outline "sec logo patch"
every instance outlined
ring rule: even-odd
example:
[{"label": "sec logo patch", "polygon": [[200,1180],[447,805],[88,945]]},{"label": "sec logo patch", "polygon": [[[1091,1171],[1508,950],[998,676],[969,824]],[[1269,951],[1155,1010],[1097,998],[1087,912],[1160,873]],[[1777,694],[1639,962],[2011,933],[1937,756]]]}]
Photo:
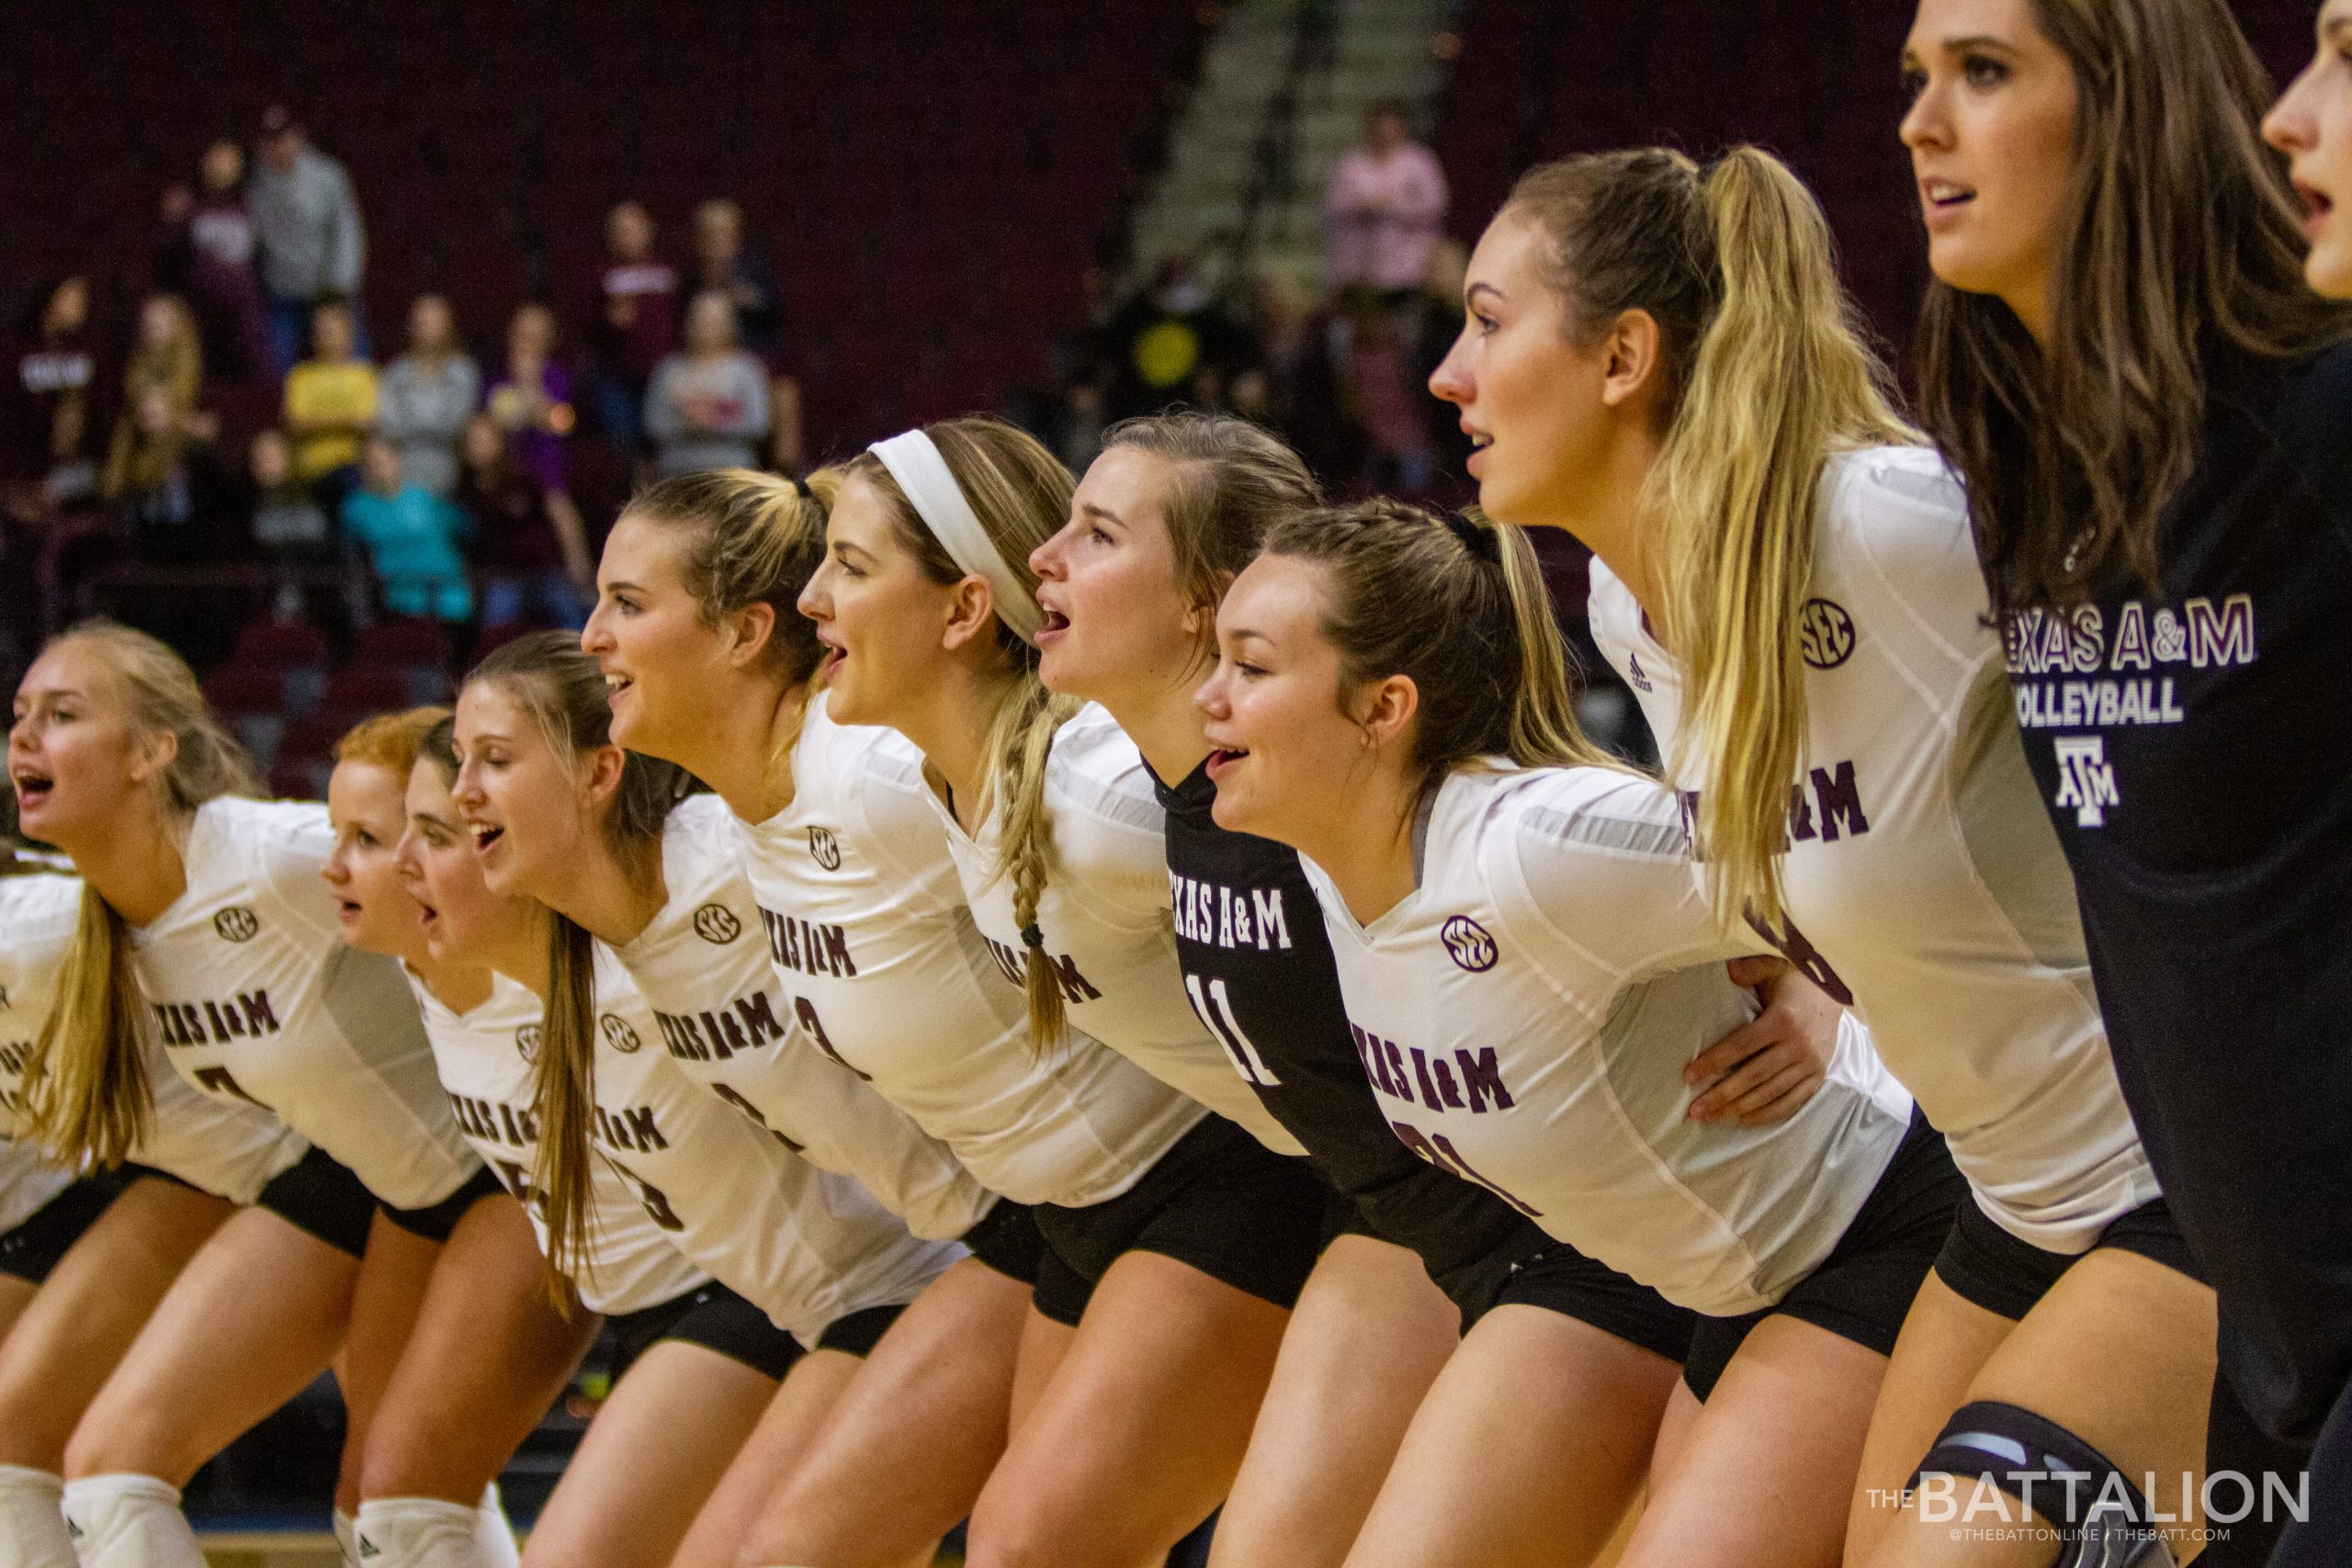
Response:
[{"label": "sec logo patch", "polygon": [[715,944],[729,944],[741,934],[741,927],[740,920],[723,906],[715,903],[703,906],[693,916],[693,927],[696,933],[705,940]]},{"label": "sec logo patch", "polygon": [[837,839],[831,829],[820,827],[812,827],[807,829],[811,855],[821,867],[829,871],[838,870],[842,863],[842,856]]},{"label": "sec logo patch", "polygon": [[613,1049],[622,1054],[633,1054],[640,1048],[641,1041],[631,1026],[616,1015],[606,1013],[600,1017],[600,1028],[606,1042]]},{"label": "sec logo patch", "polygon": [[1498,950],[1491,935],[1479,922],[1466,916],[1455,916],[1448,919],[1442,928],[1441,936],[1453,962],[1466,972],[1480,973],[1491,969],[1498,959]]},{"label": "sec logo patch", "polygon": [[1839,667],[1851,657],[1856,644],[1856,630],[1849,614],[1835,602],[1821,598],[1808,599],[1801,608],[1799,626],[1800,647],[1803,658],[1808,666],[1824,671]]},{"label": "sec logo patch", "polygon": [[250,940],[258,932],[258,920],[252,909],[244,907],[232,907],[217,912],[212,920],[217,933],[228,942],[242,943]]},{"label": "sec logo patch", "polygon": [[541,1026],[535,1022],[519,1026],[515,1031],[515,1042],[520,1057],[527,1064],[535,1062],[540,1047],[542,1034]]}]

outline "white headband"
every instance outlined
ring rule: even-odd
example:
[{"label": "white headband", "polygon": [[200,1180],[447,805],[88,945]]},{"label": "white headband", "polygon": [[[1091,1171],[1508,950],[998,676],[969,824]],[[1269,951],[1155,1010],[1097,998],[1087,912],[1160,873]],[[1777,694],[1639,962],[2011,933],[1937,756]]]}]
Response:
[{"label": "white headband", "polygon": [[937,446],[923,430],[911,430],[872,445],[869,450],[880,459],[911,505],[956,566],[968,575],[981,577],[991,586],[997,616],[1023,641],[1034,645],[1042,616],[1035,600],[1006,561],[978,519]]}]

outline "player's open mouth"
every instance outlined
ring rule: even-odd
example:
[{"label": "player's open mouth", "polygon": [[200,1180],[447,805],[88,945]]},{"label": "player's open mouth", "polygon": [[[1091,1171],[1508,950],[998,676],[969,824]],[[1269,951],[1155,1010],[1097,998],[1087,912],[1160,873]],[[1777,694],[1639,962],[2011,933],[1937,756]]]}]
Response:
[{"label": "player's open mouth", "polygon": [[1042,615],[1039,631],[1041,636],[1050,633],[1057,633],[1068,629],[1070,623],[1067,615],[1057,611],[1044,608],[1041,604]]},{"label": "player's open mouth", "polygon": [[485,852],[503,837],[504,829],[484,824],[475,824],[470,828],[477,854]]},{"label": "player's open mouth", "polygon": [[607,686],[608,705],[616,702],[620,695],[633,687],[633,679],[607,672],[604,678]]},{"label": "player's open mouth", "polygon": [[433,906],[419,903],[418,925],[426,931],[434,929],[439,918],[437,910]]},{"label": "player's open mouth", "polygon": [[1212,782],[1216,782],[1222,774],[1250,755],[1247,750],[1220,748],[1212,751],[1206,762],[1206,771]]},{"label": "player's open mouth", "polygon": [[53,787],[53,780],[48,775],[31,770],[20,769],[12,771],[11,778],[21,805],[35,805],[44,801]]}]

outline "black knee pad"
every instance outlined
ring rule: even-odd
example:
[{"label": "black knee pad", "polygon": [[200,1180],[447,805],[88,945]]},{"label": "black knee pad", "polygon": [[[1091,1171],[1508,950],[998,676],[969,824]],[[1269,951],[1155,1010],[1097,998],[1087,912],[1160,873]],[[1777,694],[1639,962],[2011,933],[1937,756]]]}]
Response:
[{"label": "black knee pad", "polygon": [[[1941,1475],[1988,1484],[2026,1504],[2064,1542],[2053,1568],[2174,1568],[2175,1559],[2152,1522],[2150,1505],[2135,1483],[2087,1442],[2050,1420],[2010,1404],[1986,1401],[1972,1403],[1956,1411],[1909,1483],[1924,1511],[1932,1507],[1934,1488],[1922,1486],[1925,1477]],[[1967,1527],[1971,1513],[1964,1492],[1955,1492],[1950,1503],[1951,1522]]]}]

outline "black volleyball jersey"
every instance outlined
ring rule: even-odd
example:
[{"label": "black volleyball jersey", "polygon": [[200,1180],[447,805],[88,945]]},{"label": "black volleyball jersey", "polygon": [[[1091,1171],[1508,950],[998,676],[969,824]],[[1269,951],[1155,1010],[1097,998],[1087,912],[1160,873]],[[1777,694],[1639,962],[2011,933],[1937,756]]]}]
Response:
[{"label": "black volleyball jersey", "polygon": [[1190,1002],[1266,1107],[1384,1236],[1418,1253],[1436,1280],[1510,1247],[1544,1246],[1548,1238],[1502,1199],[1415,1156],[1392,1129],[1372,1089],[1350,1027],[1321,909],[1294,850],[1276,841],[1223,829],[1212,818],[1216,790],[1204,763],[1174,788],[1153,780],[1162,806],[1180,961]]},{"label": "black volleyball jersey", "polygon": [[2087,949],[2121,1083],[2174,1213],[2222,1298],[2224,1364],[2251,1409],[2278,1432],[2309,1437],[2352,1370],[2352,345],[2296,364],[2210,357],[2205,446],[2197,469],[2163,520],[2155,590],[2120,568],[2086,605],[2013,613],[2003,633],[2027,754],[2075,874]]}]

